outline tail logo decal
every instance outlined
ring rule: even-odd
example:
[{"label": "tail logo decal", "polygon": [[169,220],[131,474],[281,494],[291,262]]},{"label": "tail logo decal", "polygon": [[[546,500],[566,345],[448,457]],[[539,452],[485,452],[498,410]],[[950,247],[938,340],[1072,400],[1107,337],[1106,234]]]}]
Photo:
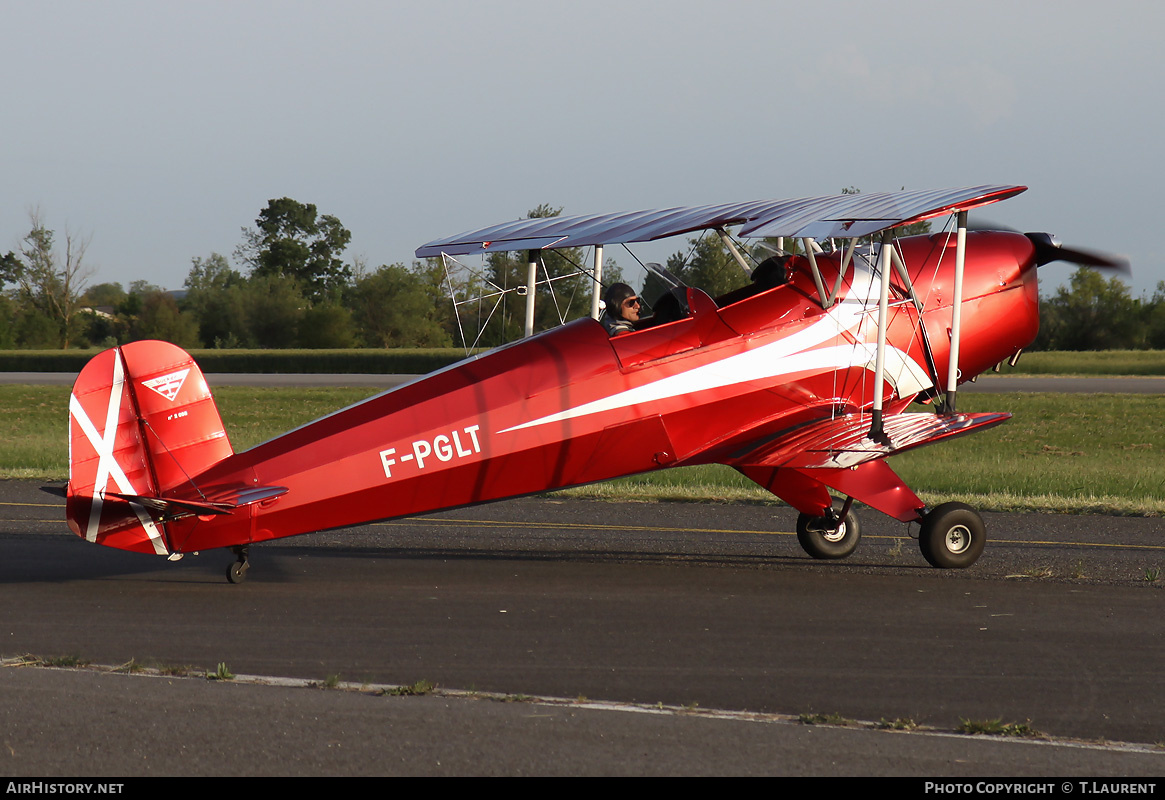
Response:
[{"label": "tail logo decal", "polygon": [[170,401],[174,400],[181,388],[190,370],[188,367],[164,376],[141,382],[147,387]]},{"label": "tail logo decal", "polygon": [[[87,541],[95,542],[99,528],[106,487],[111,477],[121,493],[133,495],[138,494],[117,462],[113,451],[116,438],[124,380],[121,357],[114,357],[113,377],[103,435],[99,433],[74,395],[70,395],[70,414],[75,419],[99,458],[86,534]],[[167,554],[167,549],[157,526],[141,506],[131,503],[131,507],[147,534],[157,554]]]}]

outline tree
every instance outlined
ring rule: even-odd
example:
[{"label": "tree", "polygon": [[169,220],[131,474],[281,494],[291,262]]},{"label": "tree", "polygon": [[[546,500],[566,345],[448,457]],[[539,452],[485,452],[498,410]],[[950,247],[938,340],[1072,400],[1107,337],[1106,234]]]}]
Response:
[{"label": "tree", "polygon": [[184,283],[186,294],[182,304],[183,308],[193,314],[198,323],[199,337],[204,347],[213,348],[246,346],[249,342],[248,323],[244,293],[246,280],[242,274],[231,268],[226,258],[217,253],[212,253],[207,259],[193,257],[191,268]]},{"label": "tree", "polygon": [[400,264],[382,265],[377,271],[358,280],[351,294],[350,304],[354,321],[360,331],[365,345],[371,347],[446,347],[452,344],[451,336],[442,325],[433,284],[428,281],[421,265],[417,265],[411,270]]},{"label": "tree", "polygon": [[28,349],[57,349],[61,347],[61,332],[58,322],[24,303],[17,311],[15,320],[16,340],[20,347]]},{"label": "tree", "polygon": [[112,347],[125,339],[127,328],[117,316],[117,309],[126,302],[127,294],[119,282],[106,282],[89,287],[81,297],[82,315],[85,321],[84,328],[84,336],[89,343]]},{"label": "tree", "polygon": [[1096,270],[1081,266],[1075,270],[1067,287],[1061,286],[1055,294],[1041,303],[1041,330],[1032,349],[1073,350],[1139,349],[1145,346],[1144,313],[1139,302],[1131,297],[1127,286],[1117,276],[1107,280]]},{"label": "tree", "polygon": [[18,285],[23,269],[23,264],[13,251],[11,251],[0,257],[0,288],[8,284]]},{"label": "tree", "polygon": [[433,346],[451,346],[455,343],[462,343],[457,311],[453,302],[453,295],[457,294],[459,299],[464,299],[470,287],[453,287],[447,275],[444,260],[439,258],[428,258],[421,261],[414,261],[410,269],[433,306],[427,317],[447,335],[439,340],[445,344],[438,344],[435,337]]},{"label": "tree", "polygon": [[318,214],[315,204],[302,204],[290,198],[271,199],[255,221],[256,229],[243,229],[244,242],[236,252],[236,257],[250,265],[252,277],[287,277],[296,281],[311,301],[337,297],[340,290],[351,282],[352,272],[339,257],[350,242],[351,234],[335,216]]},{"label": "tree", "polygon": [[16,321],[18,310],[14,301],[6,294],[0,294],[0,349],[11,349],[17,347],[17,332]]},{"label": "tree", "polygon": [[[700,236],[688,239],[688,252],[678,251],[668,258],[665,267],[674,276],[686,285],[702,289],[714,298],[723,295],[748,282],[748,277],[717,235],[708,231]],[[656,304],[672,287],[649,272],[640,292],[648,304]]]},{"label": "tree", "polygon": [[327,301],[317,303],[305,309],[300,326],[298,345],[305,348],[350,348],[356,346],[357,337],[353,322],[353,314],[349,308],[338,302]]},{"label": "tree", "polygon": [[[14,275],[19,285],[19,294],[35,313],[54,322],[59,330],[55,345],[66,350],[80,333],[80,298],[89,274],[88,268],[84,266],[84,256],[89,244],[89,237],[81,237],[65,229],[65,253],[61,255],[54,242],[55,233],[45,226],[40,209],[32,209],[28,214],[32,228],[22,242],[19,260],[11,252],[4,260],[5,276]],[[38,338],[46,331],[40,325]]]},{"label": "tree", "polygon": [[1146,343],[1149,348],[1158,349],[1165,349],[1165,281],[1159,281],[1153,296],[1146,304],[1145,317]]},{"label": "tree", "polygon": [[690,250],[686,257],[683,252],[674,253],[667,261],[667,269],[686,284],[702,289],[713,297],[721,296],[748,282],[748,277],[716,234],[707,233],[701,237],[689,239]]},{"label": "tree", "polygon": [[286,348],[296,346],[299,340],[300,325],[308,304],[296,281],[270,275],[253,277],[242,290],[243,309],[247,324],[245,344],[264,348]]},{"label": "tree", "polygon": [[83,305],[89,308],[103,307],[116,308],[125,298],[126,292],[119,282],[106,282],[89,287],[82,296],[81,301]]},{"label": "tree", "polygon": [[213,253],[207,258],[193,257],[191,268],[183,284],[188,293],[197,292],[207,292],[223,289],[242,284],[245,280],[239,272],[231,268],[226,258],[218,253]]},{"label": "tree", "polygon": [[170,342],[185,348],[197,347],[199,343],[197,322],[193,314],[181,310],[172,295],[160,289],[154,288],[142,294],[135,293],[130,296],[141,297],[139,312],[130,323],[129,332],[129,340],[158,339]]},{"label": "tree", "polygon": [[[582,252],[578,247],[534,251],[538,263],[534,331],[546,330],[590,313],[592,279],[582,270]],[[495,286],[485,285],[484,292],[503,290],[500,306],[487,321],[485,337],[491,342],[509,341],[522,337],[525,326],[525,297],[514,290],[527,284],[530,255],[528,251],[491,253],[487,261],[489,281]],[[562,208],[541,204],[527,213],[526,219],[539,219],[560,216]],[[492,300],[484,305],[492,309]]]}]

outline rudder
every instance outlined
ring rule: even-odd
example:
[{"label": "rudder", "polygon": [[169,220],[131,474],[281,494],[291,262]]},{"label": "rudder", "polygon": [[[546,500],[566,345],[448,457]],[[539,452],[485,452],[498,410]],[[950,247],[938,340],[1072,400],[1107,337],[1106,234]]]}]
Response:
[{"label": "rudder", "polygon": [[165,555],[171,552],[164,521],[141,503],[126,498],[164,498],[201,472],[233,453],[212,395],[200,369],[191,356],[177,346],[162,341],[139,341],[98,354],[80,371],[70,398],[69,479],[66,510],[71,530],[87,540],[121,549]]}]

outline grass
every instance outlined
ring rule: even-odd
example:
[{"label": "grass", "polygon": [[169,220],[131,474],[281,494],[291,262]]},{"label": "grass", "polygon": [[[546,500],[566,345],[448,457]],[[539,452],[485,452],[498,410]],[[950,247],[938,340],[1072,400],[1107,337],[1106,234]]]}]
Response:
[{"label": "grass", "polygon": [[90,662],[76,655],[66,655],[62,656],[46,657],[41,662],[47,666],[65,668],[76,668],[88,665]]},{"label": "grass", "polygon": [[[1,385],[0,390],[0,477],[60,480],[67,479],[68,442],[67,437],[69,387],[37,385]],[[235,450],[242,451],[306,422],[368,397],[372,392],[366,388],[314,388],[262,389],[250,387],[222,387],[215,391],[215,398]]]},{"label": "grass", "polygon": [[[1011,411],[1013,419],[996,428],[892,457],[889,463],[927,504],[956,499],[986,510],[1165,516],[1165,416],[1165,395],[1090,394],[965,394],[959,397],[961,411]],[[0,477],[63,481],[67,476],[67,386],[0,386]],[[223,387],[216,391],[216,399],[234,447],[239,452],[313,419],[372,395],[368,388],[286,388]],[[717,464],[661,471],[564,491],[564,495],[626,500],[680,500],[721,502],[773,502],[772,496],[732,469]]]},{"label": "grass", "polygon": [[808,725],[820,725],[845,726],[854,725],[853,721],[846,718],[836,713],[803,713],[798,716],[799,721],[803,724]]},{"label": "grass", "polygon": [[263,389],[251,387],[221,387],[213,394],[236,452],[248,449],[303,424],[379,393],[381,389],[332,387]]},{"label": "grass", "polygon": [[[46,657],[25,654],[0,660],[0,667],[35,667],[42,666],[72,669],[94,669],[101,671],[160,674],[228,681],[236,679],[223,662],[213,671],[198,671],[188,667],[145,667],[132,659],[126,664],[113,667],[101,666],[76,656]],[[376,696],[422,696],[436,693],[451,697],[471,697],[507,703],[541,703],[562,706],[562,700],[519,694],[499,694],[440,689],[434,682],[422,679],[410,685],[383,687],[375,690]],[[866,722],[848,718],[836,712],[828,713],[804,712],[794,717],[800,724],[858,728],[887,731],[936,731],[940,729],[924,725],[908,717],[883,718],[876,722]],[[960,717],[960,724],[954,729],[955,733],[972,736],[1020,737],[1056,741],[1057,737],[1046,734],[1033,727],[1030,721],[1004,723],[1002,719],[976,720]],[[660,711],[680,711],[700,714],[698,703],[693,702],[679,707],[666,705],[662,701],[650,706],[630,704],[629,707],[648,708]],[[355,687],[342,685],[338,675],[329,675],[323,683],[309,682],[304,685],[352,691]],[[751,718],[766,716],[771,719],[790,719],[780,714],[758,715],[742,711]],[[587,703],[587,698],[580,696],[571,703]],[[1165,740],[1153,744],[1158,749],[1165,749]],[[252,677],[244,680],[262,683],[264,679]],[[365,686],[358,690],[366,693],[370,689]]]},{"label": "grass", "polygon": [[[892,457],[888,462],[927,503],[960,500],[985,510],[1150,515],[1165,515],[1165,427],[1158,423],[1165,415],[1165,396],[1160,395],[977,393],[960,396],[960,411],[1011,411],[1014,418],[996,428]],[[615,498],[732,501],[763,501],[768,495],[734,470],[719,466],[698,466],[647,474],[568,491],[571,495]]]},{"label": "grass", "polygon": [[410,685],[404,685],[384,690],[380,693],[385,696],[423,696],[432,693],[436,688],[436,684],[425,679],[421,679]]},{"label": "grass", "polygon": [[61,386],[4,385],[0,389],[0,473],[7,478],[39,478],[58,479],[67,475],[67,429],[69,388]]},{"label": "grass", "polygon": [[1039,738],[1043,735],[1028,723],[1004,723],[999,718],[992,720],[978,721],[962,719],[957,732],[969,735],[984,735],[1012,737]]},{"label": "grass", "polygon": [[232,673],[224,662],[220,662],[214,671],[206,673],[206,680],[232,681],[236,676]]},{"label": "grass", "polygon": [[1090,352],[1042,352],[1024,353],[1016,367],[1007,369],[1004,374],[1031,374],[1075,376],[1156,376],[1165,375],[1165,350],[1115,350]]},{"label": "grass", "polygon": [[1050,567],[1042,566],[1028,568],[1018,573],[1007,575],[1006,578],[1031,578],[1040,579],[1054,577],[1054,572]]},{"label": "grass", "polygon": [[[986,510],[1165,515],[1165,427],[1158,422],[1165,417],[1165,395],[978,393],[960,396],[960,411],[1010,411],[1014,418],[995,428],[892,457],[888,462],[928,504],[956,499]],[[732,469],[718,466],[699,466],[635,476],[570,492],[600,497],[628,496],[634,499],[763,500],[766,494]]]},{"label": "grass", "polygon": [[891,463],[907,483],[926,491],[958,499],[957,494],[1001,499],[989,505],[1001,505],[1008,495],[1025,498],[1025,504],[1038,505],[1041,497],[1049,494],[1069,502],[1065,510],[1103,510],[1122,513],[1165,512],[1165,431],[1159,422],[1165,412],[1165,396],[1142,394],[969,394],[960,398],[960,411],[1008,410],[1014,418],[994,429],[891,458]]}]

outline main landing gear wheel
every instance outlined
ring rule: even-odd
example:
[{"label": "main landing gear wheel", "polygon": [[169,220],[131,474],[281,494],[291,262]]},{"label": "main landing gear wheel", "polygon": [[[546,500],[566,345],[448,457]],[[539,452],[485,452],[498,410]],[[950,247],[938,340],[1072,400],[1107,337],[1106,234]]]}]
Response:
[{"label": "main landing gear wheel", "polygon": [[980,557],[986,542],[986,530],[982,518],[974,508],[962,503],[951,502],[940,505],[926,514],[922,521],[919,539],[920,549],[925,559],[934,567],[946,569],[961,569],[969,567]]},{"label": "main landing gear wheel", "polygon": [[232,548],[237,557],[237,561],[229,565],[226,570],[226,576],[228,581],[233,584],[239,584],[245,581],[247,571],[249,567],[248,555],[246,547]]},{"label": "main landing gear wheel", "polygon": [[819,517],[801,513],[797,522],[797,538],[802,547],[811,557],[819,559],[840,559],[849,556],[857,546],[860,540],[860,524],[856,515],[852,510],[845,509],[844,519],[832,508],[827,516]]}]

